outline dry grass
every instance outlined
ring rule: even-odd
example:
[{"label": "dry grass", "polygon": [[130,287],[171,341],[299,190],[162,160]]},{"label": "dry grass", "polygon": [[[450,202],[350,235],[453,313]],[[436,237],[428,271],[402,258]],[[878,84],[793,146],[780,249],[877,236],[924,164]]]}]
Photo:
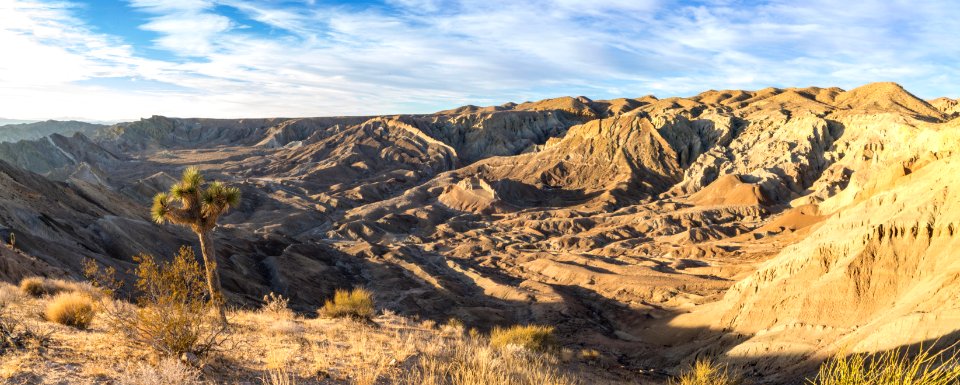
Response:
[{"label": "dry grass", "polygon": [[320,316],[331,318],[343,318],[370,319],[374,314],[374,305],[371,292],[363,288],[357,288],[351,291],[343,290],[336,290],[333,300],[328,300],[325,304],[318,312]]},{"label": "dry grass", "polygon": [[731,374],[726,365],[719,364],[709,359],[702,359],[697,361],[677,378],[670,382],[671,385],[733,385],[741,383],[737,375]]},{"label": "dry grass", "polygon": [[448,341],[434,346],[425,352],[411,369],[398,382],[405,385],[465,385],[474,384],[497,385],[570,385],[583,383],[577,375],[560,371],[561,364],[555,356],[512,347],[517,345],[506,345],[506,348],[495,348],[481,340],[462,338]]},{"label": "dry grass", "polygon": [[579,351],[579,359],[590,362],[596,362],[600,360],[602,356],[601,352],[595,349],[584,349]]},{"label": "dry grass", "polygon": [[[510,384],[527,385],[608,384],[607,380],[597,381],[591,377],[604,369],[562,361],[553,354],[535,352],[511,347],[493,348],[487,338],[477,334],[471,338],[458,323],[427,329],[423,323],[393,314],[378,315],[372,322],[352,319],[307,319],[271,311],[230,311],[230,348],[218,350],[199,362],[204,367],[201,371],[184,365],[174,357],[157,359],[148,349],[127,344],[126,337],[113,333],[110,317],[97,316],[87,331],[82,332],[48,323],[37,315],[56,297],[45,296],[38,298],[23,296],[21,300],[7,309],[13,316],[52,341],[41,348],[20,348],[9,351],[0,358],[0,382],[22,383],[119,384],[142,385],[163,384],[340,385],[452,384]],[[140,308],[130,304],[105,298],[102,302],[104,307],[136,310]]]},{"label": "dry grass", "polygon": [[952,353],[921,348],[917,354],[910,355],[900,350],[894,350],[874,355],[860,354],[847,355],[839,354],[821,366],[817,377],[807,382],[814,385],[944,385],[960,383],[960,359],[956,350],[952,349]]},{"label": "dry grass", "polygon": [[47,303],[44,313],[45,319],[49,321],[83,330],[87,328],[93,320],[96,313],[93,300],[87,295],[77,292],[67,292],[58,294]]},{"label": "dry grass", "polygon": [[298,383],[297,377],[285,369],[281,368],[269,370],[266,376],[265,376],[260,380],[266,385],[297,385]]},{"label": "dry grass", "polygon": [[24,300],[23,295],[18,287],[7,283],[0,282],[0,308],[17,304],[21,303]]},{"label": "dry grass", "polygon": [[515,325],[507,328],[503,328],[497,327],[492,330],[490,340],[490,345],[496,348],[502,348],[513,345],[521,347],[528,350],[541,352],[553,349],[556,345],[553,335],[554,327],[538,325]]},{"label": "dry grass", "polygon": [[28,277],[20,281],[20,290],[25,294],[35,297],[39,297],[47,295],[53,295],[63,291],[67,291],[70,289],[60,281],[39,277]]},{"label": "dry grass", "polygon": [[173,384],[192,385],[199,385],[203,383],[199,380],[200,375],[199,371],[186,365],[175,359],[167,358],[162,360],[156,365],[151,365],[143,363],[132,365],[121,372],[118,378],[118,383],[122,385],[169,385]]},{"label": "dry grass", "polygon": [[295,314],[289,307],[289,299],[277,294],[271,292],[271,293],[263,297],[264,305],[260,310],[261,313],[278,319],[282,319],[286,320],[294,318]]},{"label": "dry grass", "polygon": [[81,292],[92,298],[96,299],[101,297],[103,293],[92,285],[86,282],[80,282],[68,281],[60,279],[54,279],[39,277],[31,277],[22,279],[19,286],[20,291],[24,294],[37,298],[45,296],[50,296],[65,292]]}]

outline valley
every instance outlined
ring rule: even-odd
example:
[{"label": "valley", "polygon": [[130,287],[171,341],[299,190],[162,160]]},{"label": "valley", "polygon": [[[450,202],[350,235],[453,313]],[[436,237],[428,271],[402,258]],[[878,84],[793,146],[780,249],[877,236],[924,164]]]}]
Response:
[{"label": "valley", "polygon": [[601,351],[611,372],[659,381],[700,357],[717,357],[742,367],[748,377],[762,383],[785,383],[814,373],[820,362],[838,351],[873,352],[954,338],[960,314],[960,264],[953,254],[959,245],[960,129],[956,99],[923,101],[895,83],[873,83],[849,90],[818,88],[707,91],[692,97],[599,100],[571,97],[489,107],[468,106],[424,115],[252,119],[152,118],[0,143],[0,238],[14,234],[21,253],[5,253],[0,261],[0,280],[14,282],[33,276],[81,279],[85,259],[128,272],[137,253],[170,256],[183,244],[196,246],[196,237],[186,229],[153,224],[148,209],[153,196],[174,184],[185,167],[198,167],[207,178],[241,188],[242,204],[225,215],[214,233],[226,296],[232,307],[253,308],[271,291],[289,297],[291,309],[311,316],[338,288],[370,288],[379,309],[442,324],[452,318],[485,332],[498,325],[552,324],[563,346]]}]

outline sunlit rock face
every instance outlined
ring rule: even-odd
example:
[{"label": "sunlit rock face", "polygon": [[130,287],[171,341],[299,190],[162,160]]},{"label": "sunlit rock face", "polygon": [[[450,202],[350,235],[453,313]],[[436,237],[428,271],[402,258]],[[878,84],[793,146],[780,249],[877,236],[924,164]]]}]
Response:
[{"label": "sunlit rock face", "polygon": [[154,118],[0,144],[0,236],[15,232],[20,252],[4,252],[0,278],[13,281],[28,275],[78,274],[86,257],[127,271],[132,255],[143,252],[164,256],[195,240],[189,231],[151,223],[146,212],[151,196],[170,187],[185,167],[196,166],[209,178],[240,187],[244,199],[215,232],[227,295],[238,305],[253,305],[269,291],[286,293],[297,310],[312,311],[337,288],[363,285],[373,290],[381,307],[443,321],[455,317],[480,328],[509,323],[552,323],[565,343],[596,346],[634,367],[671,367],[704,351],[751,363],[756,374],[793,376],[813,360],[842,348],[873,351],[920,342],[951,333],[960,315],[950,303],[960,294],[960,267],[952,255],[960,227],[957,199],[960,139],[957,101],[943,98],[925,102],[893,83],[875,83],[848,91],[824,88],[707,91],[691,98],[594,100],[572,97],[490,107],[468,106],[426,115],[231,120]]}]

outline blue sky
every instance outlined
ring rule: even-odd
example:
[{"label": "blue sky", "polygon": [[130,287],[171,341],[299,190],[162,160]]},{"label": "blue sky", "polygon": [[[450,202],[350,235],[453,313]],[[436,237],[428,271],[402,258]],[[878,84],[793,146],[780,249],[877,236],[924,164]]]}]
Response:
[{"label": "blue sky", "polygon": [[772,86],[837,86],[848,89],[874,81],[896,81],[920,97],[960,96],[960,46],[956,42],[960,27],[955,19],[957,5],[949,2],[861,1],[843,4],[830,0],[787,1],[551,0],[395,0],[373,1],[281,0],[0,0],[0,117],[31,119],[74,117],[103,120],[133,119],[156,114],[185,117],[255,117],[425,113],[467,104],[488,105],[581,94],[596,99],[647,95],[686,96],[710,89],[756,89]]}]

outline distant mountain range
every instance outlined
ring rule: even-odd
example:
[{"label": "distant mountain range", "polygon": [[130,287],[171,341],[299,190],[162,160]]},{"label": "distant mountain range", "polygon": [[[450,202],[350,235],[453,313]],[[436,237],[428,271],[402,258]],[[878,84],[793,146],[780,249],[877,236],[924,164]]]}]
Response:
[{"label": "distant mountain range", "polygon": [[26,120],[14,119],[0,118],[0,126],[7,125],[17,124],[30,123],[37,122],[34,120]]},{"label": "distant mountain range", "polygon": [[96,124],[78,121],[60,121],[50,120],[46,121],[25,123],[26,121],[0,119],[0,123],[11,122],[21,122],[19,123],[0,125],[0,142],[15,142],[21,140],[32,140],[41,138],[54,134],[71,135],[78,132],[91,135],[101,128],[107,127],[106,125]]}]

